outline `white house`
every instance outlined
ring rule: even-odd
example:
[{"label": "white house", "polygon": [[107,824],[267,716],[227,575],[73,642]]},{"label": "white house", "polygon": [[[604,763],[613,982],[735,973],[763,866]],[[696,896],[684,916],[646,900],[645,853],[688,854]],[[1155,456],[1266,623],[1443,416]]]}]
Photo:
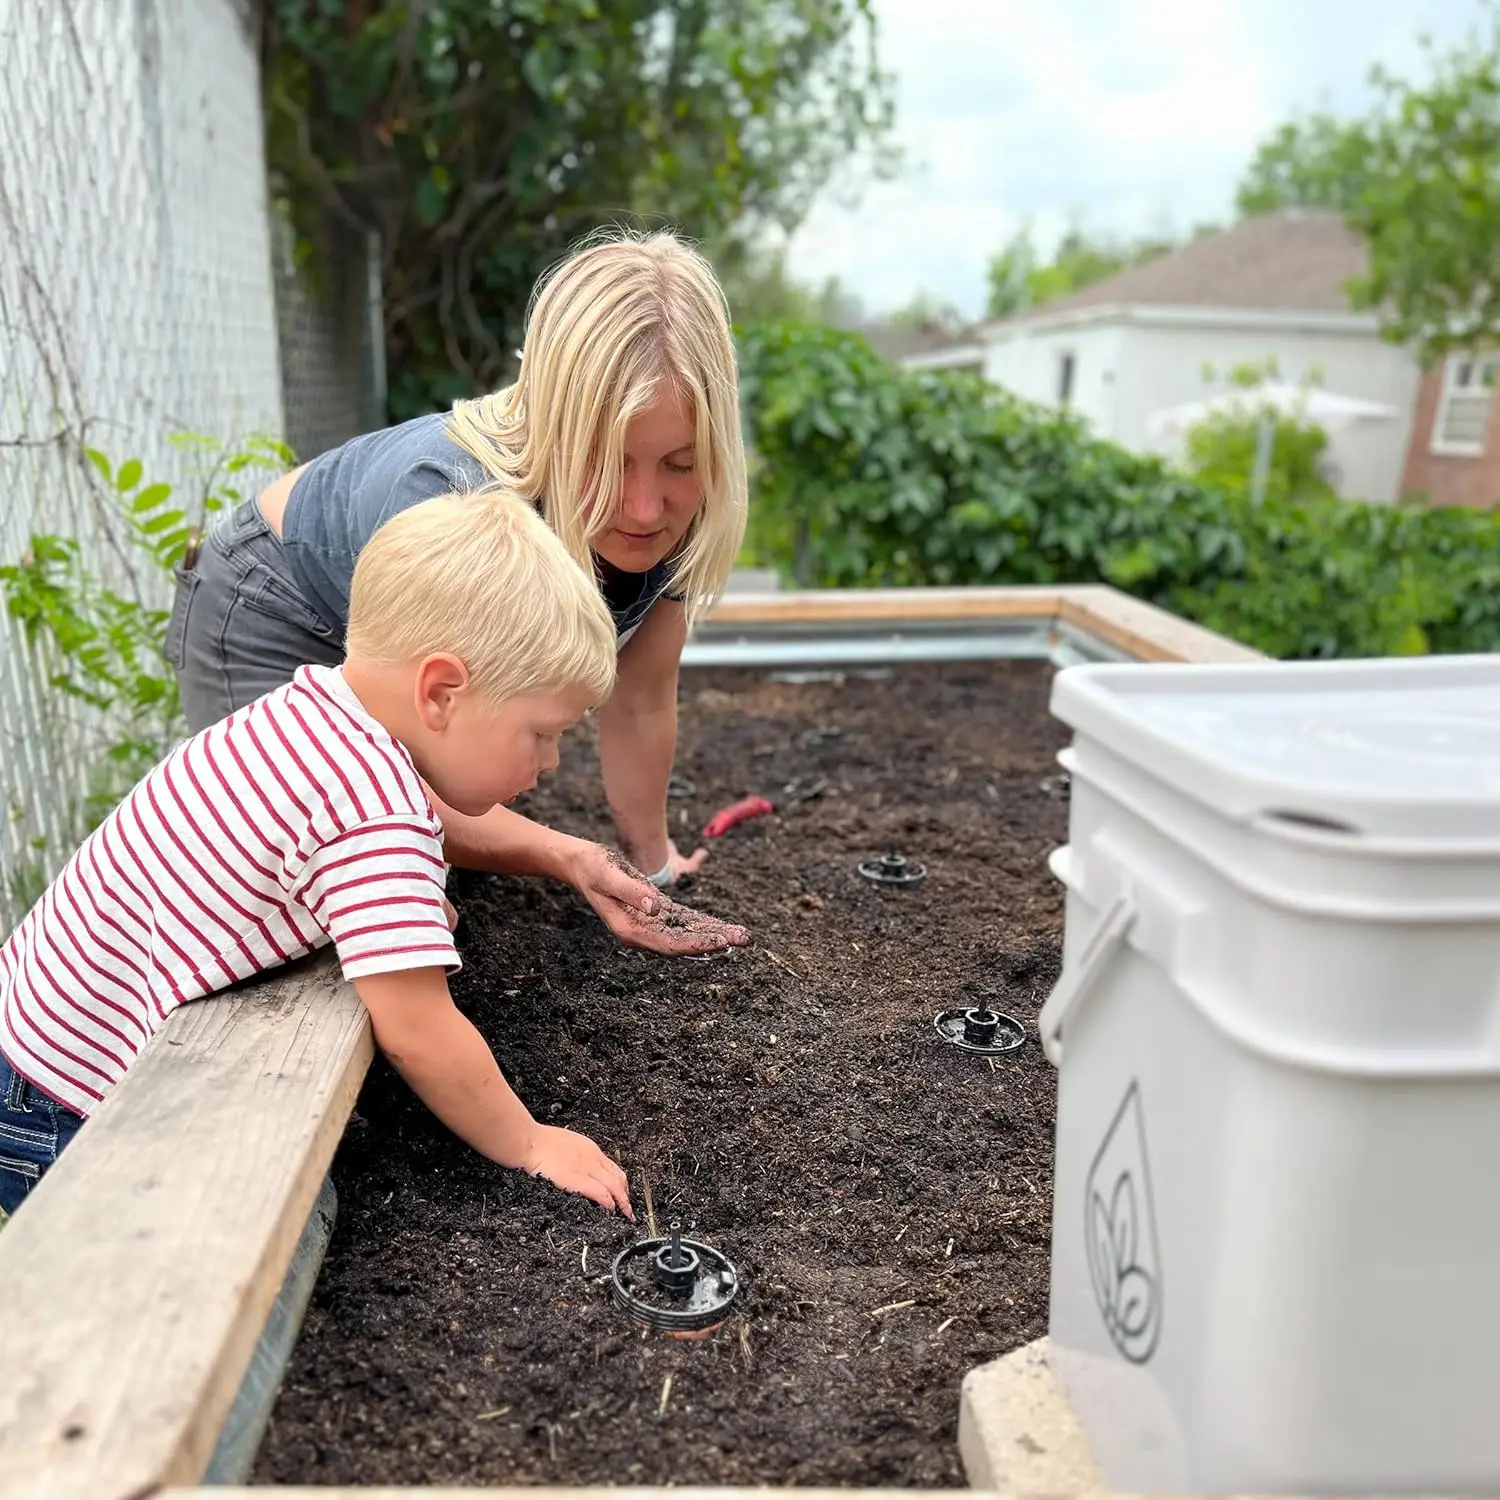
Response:
[{"label": "white house", "polygon": [[[1180,453],[1181,437],[1157,437],[1150,428],[1152,414],[1229,389],[1228,374],[1238,364],[1275,358],[1281,379],[1297,382],[1315,374],[1327,390],[1396,409],[1397,417],[1331,434],[1330,453],[1339,490],[1348,496],[1388,503],[1401,496],[1422,376],[1410,352],[1382,341],[1373,315],[1351,311],[1345,284],[1364,269],[1364,243],[1333,214],[1291,210],[1251,219],[1033,311],[983,324],[978,331],[986,377],[1027,399],[1080,411],[1098,434],[1137,450]],[[913,367],[968,362],[975,356],[970,348],[913,355],[904,361]]]}]

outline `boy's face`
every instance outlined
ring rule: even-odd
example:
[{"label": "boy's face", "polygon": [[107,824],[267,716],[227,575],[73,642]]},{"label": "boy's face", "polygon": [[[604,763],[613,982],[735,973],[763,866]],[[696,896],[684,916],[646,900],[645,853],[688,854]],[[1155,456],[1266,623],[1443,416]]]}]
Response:
[{"label": "boy's face", "polygon": [[439,714],[428,718],[419,770],[442,800],[461,814],[480,816],[533,788],[540,775],[557,768],[560,736],[579,721],[593,704],[587,688],[577,687],[512,697],[497,705],[468,688],[450,695]]}]

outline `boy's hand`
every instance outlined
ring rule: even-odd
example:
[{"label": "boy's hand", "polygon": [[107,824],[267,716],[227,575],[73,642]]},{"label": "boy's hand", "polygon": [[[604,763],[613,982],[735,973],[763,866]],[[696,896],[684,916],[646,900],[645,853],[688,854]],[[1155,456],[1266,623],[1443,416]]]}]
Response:
[{"label": "boy's hand", "polygon": [[564,1129],[539,1125],[511,1089],[481,1034],[453,1005],[443,967],[429,967],[357,977],[355,987],[369,1013],[377,1045],[437,1117],[467,1144],[501,1166],[542,1176],[564,1190],[581,1194],[607,1209],[616,1208],[633,1220],[626,1179],[621,1169],[587,1138]]},{"label": "boy's hand", "polygon": [[617,1209],[634,1222],[627,1181],[624,1171],[589,1138],[566,1129],[538,1124],[535,1128],[532,1144],[522,1165],[523,1170],[546,1179],[562,1190],[577,1193],[608,1209]]}]

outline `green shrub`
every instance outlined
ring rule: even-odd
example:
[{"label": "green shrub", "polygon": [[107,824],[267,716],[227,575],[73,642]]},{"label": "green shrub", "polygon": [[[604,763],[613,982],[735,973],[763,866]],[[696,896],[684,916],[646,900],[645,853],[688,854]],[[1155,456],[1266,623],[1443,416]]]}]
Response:
[{"label": "green shrub", "polygon": [[[1212,414],[1191,428],[1186,435],[1184,468],[1200,484],[1246,495],[1250,494],[1261,420],[1253,413],[1221,412]],[[1337,494],[1323,471],[1329,440],[1321,426],[1282,414],[1271,414],[1272,448],[1265,479],[1264,498],[1272,500],[1333,501]]]},{"label": "green shrub", "polygon": [[1279,657],[1322,657],[1500,649],[1500,526],[1490,514],[1276,496],[1255,507],[1242,492],[1191,479],[1159,459],[1092,438],[1072,415],[1033,407],[970,374],[900,369],[879,358],[860,336],[803,324],[771,323],[741,330],[741,366],[748,434],[758,462],[749,541],[750,556],[809,586],[1109,583]]},{"label": "green shrub", "polygon": [[[131,457],[116,465],[102,452],[87,448],[79,456],[97,501],[86,536],[34,532],[20,557],[0,560],[0,604],[21,629],[36,680],[53,688],[58,700],[42,704],[49,721],[71,706],[75,724],[86,727],[91,751],[87,793],[68,812],[75,843],[98,824],[131,786],[185,733],[177,682],[165,655],[168,579],[184,555],[191,533],[245,498],[243,473],[258,488],[291,465],[294,457],[280,441],[256,433],[231,446],[205,436],[179,433],[169,439],[175,448],[198,455],[204,472],[197,491],[179,492],[166,482],[149,482],[140,459]],[[0,919],[8,896],[21,911],[44,889],[49,871],[68,850],[49,849],[44,837],[30,839],[31,865],[8,872],[10,891],[0,893]],[[102,576],[94,564],[102,550],[126,565],[113,580]]]}]

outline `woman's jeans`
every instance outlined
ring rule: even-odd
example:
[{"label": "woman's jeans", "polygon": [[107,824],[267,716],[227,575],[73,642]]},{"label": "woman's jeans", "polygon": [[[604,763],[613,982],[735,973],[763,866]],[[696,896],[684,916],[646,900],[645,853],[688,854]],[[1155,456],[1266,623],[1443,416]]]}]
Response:
[{"label": "woman's jeans", "polygon": [[287,571],[282,544],[253,501],[243,504],[205,538],[196,558],[176,570],[177,586],[167,630],[166,653],[177,677],[189,730],[195,734],[290,680],[303,664],[338,666],[344,658],[343,643],[308,603]]},{"label": "woman's jeans", "polygon": [[83,1123],[83,1118],[47,1096],[16,1073],[0,1055],[0,1212],[12,1214],[73,1138]]}]

